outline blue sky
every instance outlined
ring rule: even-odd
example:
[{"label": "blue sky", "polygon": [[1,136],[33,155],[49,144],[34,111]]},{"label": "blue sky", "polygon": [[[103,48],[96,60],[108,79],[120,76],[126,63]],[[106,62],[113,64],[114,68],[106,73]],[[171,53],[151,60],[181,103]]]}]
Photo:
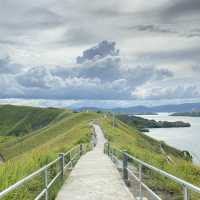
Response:
[{"label": "blue sky", "polygon": [[0,95],[1,103],[12,103],[27,102],[38,105],[47,104],[58,104],[64,101],[68,105],[97,104],[102,105],[117,105],[125,106],[135,104],[152,104],[186,102],[197,102],[200,98],[200,45],[200,12],[200,0],[153,0],[148,2],[144,0],[127,0],[121,1],[113,0],[91,1],[63,0],[59,1],[53,0],[29,0],[8,1],[0,0]]}]

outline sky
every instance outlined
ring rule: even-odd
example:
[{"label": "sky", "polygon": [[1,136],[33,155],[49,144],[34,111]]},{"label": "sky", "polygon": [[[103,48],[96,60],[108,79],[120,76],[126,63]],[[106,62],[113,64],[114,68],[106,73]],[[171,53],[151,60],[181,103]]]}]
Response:
[{"label": "sky", "polygon": [[200,0],[125,0],[121,1],[115,0],[80,0],[28,0],[0,0],[0,103],[29,103],[35,105],[91,105],[110,105],[122,106],[131,105],[135,102],[143,104],[157,104],[171,102],[200,102],[200,96],[200,4]]}]

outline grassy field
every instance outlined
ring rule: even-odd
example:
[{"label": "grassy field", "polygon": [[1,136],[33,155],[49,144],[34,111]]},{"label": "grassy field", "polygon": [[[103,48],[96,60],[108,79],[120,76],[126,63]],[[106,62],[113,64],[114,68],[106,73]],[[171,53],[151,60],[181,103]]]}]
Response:
[{"label": "grassy field", "polygon": [[[165,144],[162,142],[157,141],[141,133],[134,128],[129,126],[118,120],[116,120],[116,124],[114,130],[112,127],[112,120],[109,118],[102,118],[98,122],[103,129],[105,135],[112,145],[122,150],[127,150],[129,154],[130,154],[150,164],[168,172],[174,175],[192,183],[197,186],[200,186],[200,167],[194,165],[191,161],[187,161],[187,158],[184,157],[182,152]],[[145,181],[152,189],[161,195],[163,199],[169,199],[169,195],[171,200],[177,200],[182,199],[182,189],[176,184],[160,176],[149,172],[151,171],[146,170],[145,172],[148,177]],[[200,196],[192,194],[192,200],[196,200],[200,199]],[[161,150],[160,146],[161,142],[165,153]],[[171,162],[168,161],[167,156],[170,156]]]},{"label": "grassy field", "polygon": [[[0,148],[0,152],[6,162],[0,166],[0,191],[6,188],[13,183],[51,161],[57,157],[59,152],[65,152],[74,146],[82,142],[87,143],[90,141],[91,131],[88,123],[97,117],[97,114],[93,113],[74,113],[70,111],[64,110],[50,109],[41,109],[41,111],[37,111],[36,114],[31,114],[35,120],[39,114],[42,112],[43,118],[38,117],[42,120],[37,120],[37,124],[34,119],[31,123],[31,126],[36,123],[38,128],[25,134],[21,134],[13,136],[1,136]],[[4,199],[33,199],[34,197],[41,189],[43,183],[40,176],[26,186],[18,190]],[[46,126],[44,124],[44,116],[47,111],[50,112],[52,110],[54,118],[50,120]],[[24,108],[27,109],[27,107],[14,107],[20,113]],[[51,194],[51,199],[53,199],[56,192]],[[15,124],[16,121],[13,116],[12,124]],[[20,117],[15,111],[14,115]],[[43,125],[41,126],[39,125],[40,121]],[[59,112],[55,115],[54,111]],[[50,118],[47,114],[47,120]],[[8,129],[6,130],[13,130],[12,128]],[[25,129],[21,126],[23,131]],[[36,110],[40,110],[38,107]]]},{"label": "grassy field", "polygon": [[[25,106],[0,105],[0,135],[15,136],[20,136],[25,135],[32,132],[33,131],[41,128],[44,127],[54,121],[60,116],[64,113],[66,112],[66,110],[53,108],[37,108]],[[67,112],[70,113],[70,111]]]}]

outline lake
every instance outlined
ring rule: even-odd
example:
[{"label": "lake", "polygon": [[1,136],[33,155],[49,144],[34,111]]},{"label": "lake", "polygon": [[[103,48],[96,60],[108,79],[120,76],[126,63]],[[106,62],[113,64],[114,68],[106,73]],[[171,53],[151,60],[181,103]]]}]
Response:
[{"label": "lake", "polygon": [[180,121],[189,122],[191,125],[191,127],[183,128],[158,128],[150,129],[149,128],[150,132],[144,133],[156,139],[164,141],[168,144],[177,148],[181,150],[188,150],[193,156],[194,162],[199,163],[200,163],[200,117],[195,117],[175,116],[170,116],[169,117],[170,113],[160,113],[157,115],[141,115],[139,116],[148,119],[153,119],[159,121]]}]

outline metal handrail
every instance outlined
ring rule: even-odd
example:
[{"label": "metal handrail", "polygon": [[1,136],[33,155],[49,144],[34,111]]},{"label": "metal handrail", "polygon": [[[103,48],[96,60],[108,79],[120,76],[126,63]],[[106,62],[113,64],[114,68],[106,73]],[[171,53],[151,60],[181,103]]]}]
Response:
[{"label": "metal handrail", "polygon": [[[87,148],[83,148],[85,144],[81,144],[77,146],[76,146],[65,153],[63,153],[59,154],[59,157],[49,163],[31,174],[20,180],[14,184],[10,186],[4,190],[0,192],[0,198],[4,197],[6,195],[12,191],[18,188],[36,176],[44,172],[45,188],[36,196],[35,200],[38,200],[45,195],[45,200],[48,200],[48,191],[49,189],[57,179],[61,176],[63,177],[64,175],[64,171],[70,163],[71,163],[78,157],[84,154],[82,153],[84,152],[80,152],[84,150],[83,149],[87,150],[85,149]],[[48,168],[57,163],[60,163],[60,170],[54,177],[49,183],[48,181]],[[66,155],[70,155],[70,157],[67,163],[65,165],[65,157]],[[76,150],[77,149],[78,149],[78,153],[74,153],[76,154],[72,157],[71,156],[72,151]]]},{"label": "metal handrail", "polygon": [[[175,176],[166,172],[151,165],[129,154],[125,151],[122,151],[116,148],[112,147],[109,143],[105,143],[104,148],[104,152],[110,156],[111,158],[114,156],[115,159],[118,159],[119,162],[121,160],[117,158],[117,156],[113,154],[113,150],[119,154],[123,155],[122,156],[123,168],[123,177],[126,179],[128,179],[128,173],[132,176],[139,182],[140,190],[140,199],[143,199],[141,187],[143,187],[149,191],[157,200],[161,200],[161,198],[153,191],[143,182],[142,181],[142,171],[143,167],[147,168],[155,172],[160,175],[170,179],[171,180],[182,186],[183,190],[183,199],[185,200],[189,200],[189,194],[188,190],[190,190],[192,191],[200,194],[200,188],[194,185]],[[138,165],[139,163],[139,179],[128,166],[128,160],[130,160],[135,161]]]}]

